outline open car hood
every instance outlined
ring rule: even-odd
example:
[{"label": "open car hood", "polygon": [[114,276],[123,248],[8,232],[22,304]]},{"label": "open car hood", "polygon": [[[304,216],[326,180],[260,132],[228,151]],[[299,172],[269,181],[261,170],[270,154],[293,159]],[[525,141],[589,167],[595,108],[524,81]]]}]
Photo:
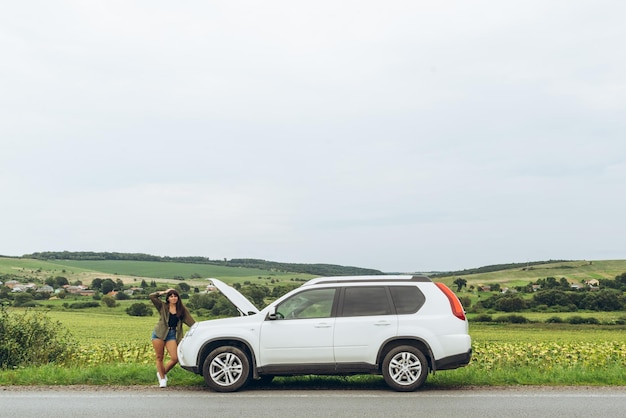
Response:
[{"label": "open car hood", "polygon": [[230,302],[234,304],[239,311],[242,316],[246,316],[256,314],[260,311],[244,296],[234,288],[217,279],[212,278],[210,279],[213,284]]}]

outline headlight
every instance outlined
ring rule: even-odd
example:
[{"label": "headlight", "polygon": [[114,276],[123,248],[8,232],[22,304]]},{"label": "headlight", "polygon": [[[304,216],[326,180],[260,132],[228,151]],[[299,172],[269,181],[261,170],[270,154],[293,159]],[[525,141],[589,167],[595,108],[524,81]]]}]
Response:
[{"label": "headlight", "polygon": [[196,321],[185,335],[185,337],[191,337],[197,328],[198,327],[198,323]]}]

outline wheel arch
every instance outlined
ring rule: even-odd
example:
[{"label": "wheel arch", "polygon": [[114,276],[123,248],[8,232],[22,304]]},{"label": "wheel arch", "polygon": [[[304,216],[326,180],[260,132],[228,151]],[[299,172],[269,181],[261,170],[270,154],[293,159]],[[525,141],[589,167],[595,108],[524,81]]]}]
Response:
[{"label": "wheel arch", "polygon": [[231,346],[236,347],[243,351],[248,358],[253,375],[253,378],[258,378],[256,363],[256,357],[254,351],[249,343],[243,339],[235,337],[228,338],[222,338],[206,341],[198,352],[198,357],[196,363],[198,364],[198,368],[200,375],[202,372],[202,366],[210,353],[216,348],[224,346]]},{"label": "wheel arch", "polygon": [[435,372],[436,368],[436,364],[434,360],[434,355],[430,347],[427,342],[419,338],[411,337],[398,337],[393,339],[389,340],[382,344],[377,356],[377,363],[379,372],[382,372],[382,367],[384,358],[390,351],[399,346],[405,345],[412,346],[420,350],[425,356],[428,363],[429,372]]}]

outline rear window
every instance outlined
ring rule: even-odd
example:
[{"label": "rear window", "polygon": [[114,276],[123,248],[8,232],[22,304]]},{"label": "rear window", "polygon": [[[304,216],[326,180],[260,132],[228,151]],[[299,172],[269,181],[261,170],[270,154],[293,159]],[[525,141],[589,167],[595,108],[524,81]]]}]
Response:
[{"label": "rear window", "polygon": [[397,315],[398,314],[411,314],[417,312],[425,302],[425,298],[422,292],[415,286],[391,286],[389,287]]}]

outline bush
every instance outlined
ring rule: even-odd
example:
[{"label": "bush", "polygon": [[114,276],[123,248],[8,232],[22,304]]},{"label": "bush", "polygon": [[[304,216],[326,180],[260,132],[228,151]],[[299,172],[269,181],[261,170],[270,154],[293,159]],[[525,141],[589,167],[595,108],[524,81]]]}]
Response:
[{"label": "bush", "polygon": [[13,296],[14,301],[13,305],[16,307],[28,307],[32,307],[32,303],[34,298],[30,293],[23,292],[25,293],[18,293]]},{"label": "bush", "polygon": [[461,296],[463,297],[459,297],[459,299],[462,305],[465,309],[469,309],[471,306],[471,298],[467,296]]},{"label": "bush", "polygon": [[524,324],[530,322],[526,317],[519,315],[507,315],[505,316],[501,316],[499,317],[494,321],[499,322],[506,322],[518,324]]},{"label": "bush", "polygon": [[67,306],[71,309],[82,309],[87,308],[98,307],[101,305],[97,302],[76,302],[71,304]]},{"label": "bush", "polygon": [[586,323],[586,321],[583,317],[579,316],[572,316],[567,319],[567,322],[571,324],[582,324]]},{"label": "bush", "polygon": [[118,300],[126,300],[130,299],[130,296],[122,291],[120,291],[115,295],[115,299]]},{"label": "bush", "polygon": [[118,305],[117,304],[116,300],[112,297],[108,295],[102,296],[101,303],[110,308],[113,308]]},{"label": "bush", "polygon": [[42,312],[32,313],[27,311],[22,314],[9,313],[5,308],[0,306],[0,370],[25,366],[36,366],[65,360],[76,346],[68,330],[64,328],[61,323],[52,321]]},{"label": "bush", "polygon": [[509,312],[518,312],[526,308],[526,303],[524,299],[517,295],[505,295],[497,299],[494,304],[494,308],[500,311]]},{"label": "bush", "polygon": [[153,312],[152,308],[144,303],[133,303],[131,306],[126,309],[126,313],[131,316],[152,316]]},{"label": "bush", "polygon": [[479,314],[481,315],[477,315],[473,320],[475,322],[492,322],[493,320],[492,316],[487,314]]},{"label": "bush", "polygon": [[564,322],[563,319],[557,316],[553,316],[549,318],[544,322],[549,323],[559,323],[559,324]]},{"label": "bush", "polygon": [[198,317],[204,317],[206,318],[211,316],[211,311],[207,309],[203,308],[199,308],[194,311],[195,316]]}]

